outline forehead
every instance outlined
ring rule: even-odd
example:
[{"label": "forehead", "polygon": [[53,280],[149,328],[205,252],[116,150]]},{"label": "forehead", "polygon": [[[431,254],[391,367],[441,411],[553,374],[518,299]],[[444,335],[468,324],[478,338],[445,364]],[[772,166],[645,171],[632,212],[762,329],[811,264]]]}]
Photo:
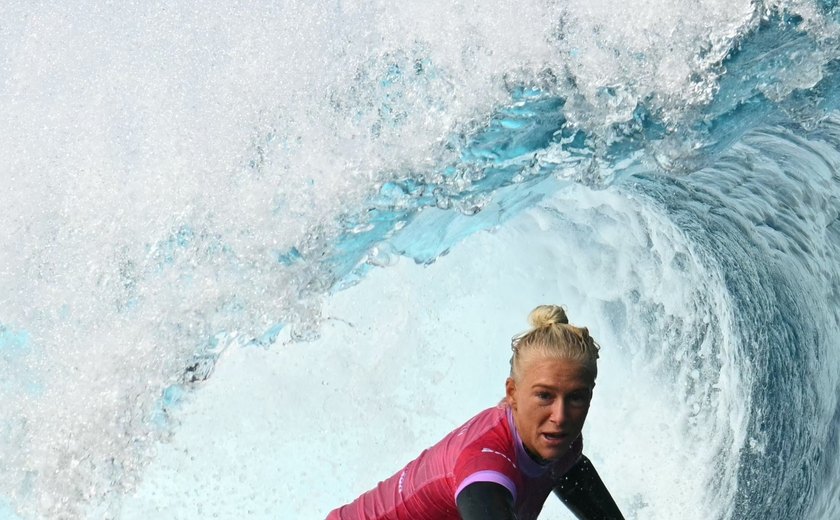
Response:
[{"label": "forehead", "polygon": [[591,374],[581,362],[573,360],[541,357],[535,357],[527,360],[521,367],[521,384],[526,387],[541,386],[564,388],[594,388],[594,381]]}]

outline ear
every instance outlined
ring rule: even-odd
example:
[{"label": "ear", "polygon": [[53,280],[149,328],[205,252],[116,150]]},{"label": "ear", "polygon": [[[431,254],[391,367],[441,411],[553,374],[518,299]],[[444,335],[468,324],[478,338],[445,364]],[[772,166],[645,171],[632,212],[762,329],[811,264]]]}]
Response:
[{"label": "ear", "polygon": [[506,399],[508,404],[512,409],[516,410],[516,401],[515,396],[516,384],[513,378],[508,377],[505,384],[506,392]]}]

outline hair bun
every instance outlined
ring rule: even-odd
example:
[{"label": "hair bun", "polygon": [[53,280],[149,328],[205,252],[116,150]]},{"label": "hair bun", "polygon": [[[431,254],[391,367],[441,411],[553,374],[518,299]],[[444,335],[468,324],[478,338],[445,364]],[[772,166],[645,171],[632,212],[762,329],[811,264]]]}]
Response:
[{"label": "hair bun", "polygon": [[529,324],[534,328],[541,328],[556,324],[569,324],[565,311],[562,307],[555,305],[540,305],[533,309],[530,313],[528,317]]}]

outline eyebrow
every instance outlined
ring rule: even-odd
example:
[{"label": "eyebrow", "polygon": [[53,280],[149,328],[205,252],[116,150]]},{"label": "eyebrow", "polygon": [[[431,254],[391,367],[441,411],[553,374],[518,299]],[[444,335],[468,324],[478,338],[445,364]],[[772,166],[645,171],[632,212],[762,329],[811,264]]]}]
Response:
[{"label": "eyebrow", "polygon": [[[558,387],[546,384],[541,383],[537,383],[531,386],[532,389],[546,389],[554,391],[558,391]],[[593,390],[588,387],[583,386],[576,388],[572,389],[570,393],[581,391],[585,391],[590,392]]]}]

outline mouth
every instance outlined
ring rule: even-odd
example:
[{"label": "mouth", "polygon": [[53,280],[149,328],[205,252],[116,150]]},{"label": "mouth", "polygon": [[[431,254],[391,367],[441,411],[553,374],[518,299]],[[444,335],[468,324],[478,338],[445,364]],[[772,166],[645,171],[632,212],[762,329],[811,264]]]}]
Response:
[{"label": "mouth", "polygon": [[554,433],[550,432],[543,432],[542,435],[547,442],[552,445],[559,445],[567,441],[568,435],[559,431]]}]

